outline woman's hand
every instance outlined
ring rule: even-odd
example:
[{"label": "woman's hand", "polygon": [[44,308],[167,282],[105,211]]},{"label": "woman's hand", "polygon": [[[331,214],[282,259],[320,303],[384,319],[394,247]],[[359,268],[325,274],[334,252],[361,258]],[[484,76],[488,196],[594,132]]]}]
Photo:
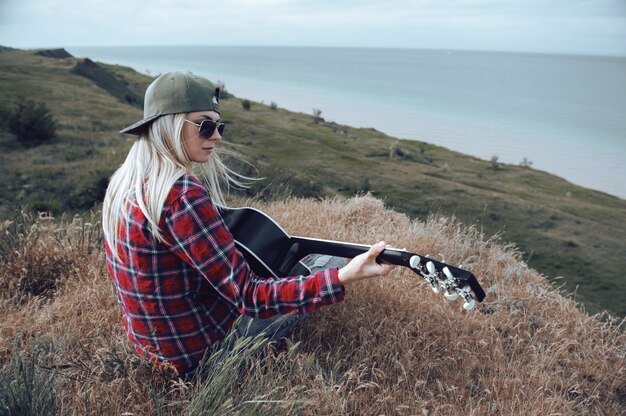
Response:
[{"label": "woman's hand", "polygon": [[345,266],[340,269],[339,270],[338,276],[340,283],[344,285],[368,278],[387,275],[395,266],[390,264],[380,264],[376,262],[377,256],[384,251],[386,244],[383,240],[373,246],[365,253],[359,255],[353,259]]}]

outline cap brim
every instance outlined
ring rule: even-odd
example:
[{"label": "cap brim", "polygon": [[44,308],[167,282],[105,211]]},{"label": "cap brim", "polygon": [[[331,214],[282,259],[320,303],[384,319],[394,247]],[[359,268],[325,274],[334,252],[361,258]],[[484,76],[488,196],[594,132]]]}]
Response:
[{"label": "cap brim", "polygon": [[147,128],[150,123],[161,115],[155,115],[150,117],[149,117],[139,121],[121,130],[120,129],[120,133],[124,133],[136,135],[139,135]]}]

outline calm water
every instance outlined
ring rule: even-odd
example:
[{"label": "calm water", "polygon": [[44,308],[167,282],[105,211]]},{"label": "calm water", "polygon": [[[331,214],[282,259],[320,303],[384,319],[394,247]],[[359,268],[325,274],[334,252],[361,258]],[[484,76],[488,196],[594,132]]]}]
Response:
[{"label": "calm water", "polygon": [[396,137],[422,140],[488,160],[496,154],[502,162],[519,163],[524,157],[533,162],[533,167],[556,174],[572,182],[626,198],[626,57],[572,56],[506,53],[383,49],[257,47],[77,47],[68,49],[72,54],[105,62],[123,64],[152,75],[172,70],[188,70],[225,83],[228,90],[238,96],[268,103],[274,100],[280,107],[311,114],[313,108],[320,109],[325,119],[360,127],[372,127]]}]

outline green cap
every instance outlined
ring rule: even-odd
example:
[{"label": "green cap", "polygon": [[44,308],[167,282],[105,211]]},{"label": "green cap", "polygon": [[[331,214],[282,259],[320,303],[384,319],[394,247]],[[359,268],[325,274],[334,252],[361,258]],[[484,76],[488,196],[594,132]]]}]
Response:
[{"label": "green cap", "polygon": [[157,118],[163,115],[201,111],[214,111],[219,113],[219,95],[220,89],[215,87],[211,82],[204,78],[191,73],[171,72],[160,75],[147,88],[144,100],[144,118],[119,132],[139,135]]}]

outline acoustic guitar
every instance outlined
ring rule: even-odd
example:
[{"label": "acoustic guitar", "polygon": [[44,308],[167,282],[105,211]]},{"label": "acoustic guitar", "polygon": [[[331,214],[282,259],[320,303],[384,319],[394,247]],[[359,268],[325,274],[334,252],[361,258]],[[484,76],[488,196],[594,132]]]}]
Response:
[{"label": "acoustic guitar", "polygon": [[[261,211],[251,208],[233,208],[219,207],[220,214],[234,238],[236,245],[247,261],[252,269],[257,275],[278,277],[292,275],[307,275],[312,272],[299,260],[310,254],[330,255],[339,257],[352,258],[369,250],[370,246],[337,241],[295,236],[289,236],[278,223]],[[485,297],[485,293],[474,275],[470,272],[402,249],[387,248],[378,256],[377,261],[407,267],[425,279],[436,294],[443,290],[445,298],[452,301],[460,297],[464,300],[463,308],[468,311],[474,308],[476,301],[482,302]]]}]

